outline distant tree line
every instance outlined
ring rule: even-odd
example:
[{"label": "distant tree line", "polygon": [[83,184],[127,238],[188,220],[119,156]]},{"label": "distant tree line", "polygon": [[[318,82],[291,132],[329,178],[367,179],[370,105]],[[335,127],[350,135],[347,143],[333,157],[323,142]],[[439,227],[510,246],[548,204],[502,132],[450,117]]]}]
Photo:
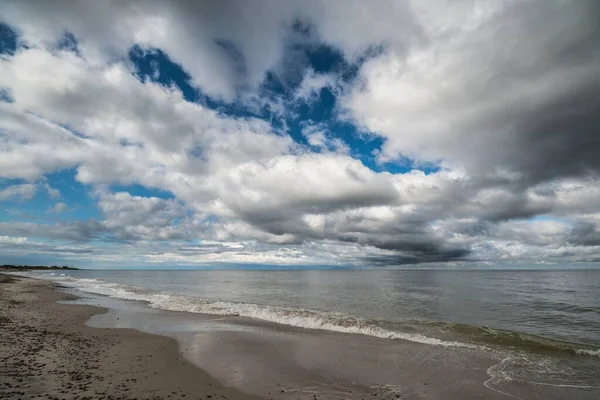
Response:
[{"label": "distant tree line", "polygon": [[67,266],[42,266],[14,265],[0,265],[0,270],[77,270],[78,268],[71,267]]}]

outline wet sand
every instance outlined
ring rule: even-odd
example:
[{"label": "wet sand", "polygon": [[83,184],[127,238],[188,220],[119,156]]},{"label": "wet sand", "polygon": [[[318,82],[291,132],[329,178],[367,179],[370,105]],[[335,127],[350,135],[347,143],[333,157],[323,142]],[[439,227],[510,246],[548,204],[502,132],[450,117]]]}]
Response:
[{"label": "wet sand", "polygon": [[58,292],[50,282],[0,274],[0,399],[187,399],[250,399],[255,398],[232,389],[224,387],[202,370],[183,358],[174,339],[145,333],[131,329],[102,329],[85,326],[85,322],[93,315],[104,313],[106,309],[84,305],[65,305],[56,302],[74,298],[67,294]]}]

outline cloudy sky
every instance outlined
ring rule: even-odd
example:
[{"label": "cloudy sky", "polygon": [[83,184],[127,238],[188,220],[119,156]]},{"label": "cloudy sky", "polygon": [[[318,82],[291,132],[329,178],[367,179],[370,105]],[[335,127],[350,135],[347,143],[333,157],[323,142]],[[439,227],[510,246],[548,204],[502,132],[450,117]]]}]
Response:
[{"label": "cloudy sky", "polygon": [[597,0],[549,1],[294,1],[1,1],[0,25],[0,263],[56,263],[91,267],[229,265],[253,264],[379,267],[415,265],[585,265],[600,263],[600,4]]}]

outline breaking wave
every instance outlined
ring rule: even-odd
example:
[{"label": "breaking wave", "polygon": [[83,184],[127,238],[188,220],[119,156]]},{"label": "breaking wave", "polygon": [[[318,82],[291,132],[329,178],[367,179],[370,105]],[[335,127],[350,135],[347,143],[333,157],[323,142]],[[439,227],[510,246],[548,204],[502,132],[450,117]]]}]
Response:
[{"label": "breaking wave", "polygon": [[[410,321],[404,324],[368,319],[337,312],[328,312],[306,309],[207,299],[179,294],[143,290],[133,286],[105,282],[97,279],[92,279],[52,276],[50,279],[86,292],[117,298],[145,302],[152,308],[174,311],[229,316],[240,316],[295,327],[364,335],[387,339],[396,339],[437,346],[468,348],[489,348],[489,346],[512,347],[538,353],[550,353],[555,352],[574,355],[600,357],[600,348],[584,347],[580,344],[561,341],[523,333],[470,325],[442,322]],[[443,335],[444,339],[431,336],[432,328]],[[460,340],[446,340],[447,333],[452,333],[451,338]]]},{"label": "breaking wave", "polygon": [[443,330],[465,335],[469,337],[475,342],[495,345],[505,347],[513,347],[527,350],[537,353],[561,353],[574,355],[595,356],[600,356],[600,348],[580,348],[582,345],[578,343],[573,343],[524,333],[491,328],[484,326],[475,326],[463,324],[447,323],[439,323],[428,323],[431,325],[437,326]]},{"label": "breaking wave", "polygon": [[390,330],[378,326],[376,321],[353,316],[347,314],[286,307],[279,307],[256,304],[204,299],[190,296],[170,293],[145,291],[135,287],[113,283],[108,283],[95,279],[83,279],[68,278],[59,280],[60,284],[68,285],[83,291],[122,299],[146,302],[152,308],[174,311],[230,316],[241,316],[296,327],[364,335],[387,339],[399,339],[424,344],[448,347],[477,348],[477,345],[453,341],[448,341],[426,336],[419,333],[410,333]]},{"label": "breaking wave", "polygon": [[580,355],[595,356],[600,357],[600,349],[576,349],[575,352],[576,354]]}]

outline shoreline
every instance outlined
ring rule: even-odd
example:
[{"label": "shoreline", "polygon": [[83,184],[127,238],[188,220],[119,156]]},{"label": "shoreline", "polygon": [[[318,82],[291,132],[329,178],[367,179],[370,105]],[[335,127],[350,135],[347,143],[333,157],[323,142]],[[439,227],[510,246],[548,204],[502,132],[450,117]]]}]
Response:
[{"label": "shoreline", "polygon": [[130,329],[98,328],[90,327],[85,324],[92,316],[107,313],[108,309],[88,305],[62,304],[57,301],[75,299],[76,297],[56,290],[56,285],[47,281],[0,273],[0,377],[0,398],[85,399],[176,399],[184,398],[201,399],[259,399],[222,385],[204,371],[188,361],[181,355],[177,341],[171,338]]},{"label": "shoreline", "polygon": [[[341,399],[363,400],[368,398],[416,400],[424,398],[453,400],[518,398],[524,400],[556,400],[568,397],[596,400],[599,388],[593,381],[595,360],[573,357],[568,360],[524,357],[519,352],[436,346],[403,340],[391,340],[373,336],[304,328],[240,316],[227,316],[150,308],[145,302],[77,291],[53,281],[0,273],[0,398],[93,399],[243,399],[312,400]],[[546,365],[546,361],[559,362],[569,368],[581,369],[585,382],[573,381],[569,375],[530,377],[527,371]]]},{"label": "shoreline", "polygon": [[[401,340],[390,340],[373,336],[306,328],[239,316],[226,316],[149,308],[145,301],[114,298],[109,296],[92,294],[81,298],[79,304],[101,305],[109,309],[109,313],[93,316],[87,324],[103,328],[131,328],[174,338],[180,343],[180,350],[184,357],[228,386],[260,398],[284,400],[321,400],[330,399],[363,400],[368,398],[417,400],[422,398],[456,400],[487,398],[500,400],[506,396],[490,390],[482,384],[489,378],[485,371],[496,362],[485,356],[462,352],[457,354],[453,349]],[[456,363],[451,367],[437,362],[448,357]],[[455,384],[466,380],[469,385]]]},{"label": "shoreline", "polygon": [[[347,361],[335,360],[351,346],[355,350],[364,347],[387,345],[386,340],[373,337],[307,329],[261,321],[252,321],[252,331],[225,330],[208,334],[206,341],[194,335],[176,338],[168,334],[149,331],[134,323],[130,325],[132,314],[122,314],[111,306],[90,302],[79,296],[57,290],[61,285],[51,281],[0,273],[0,354],[7,354],[0,359],[0,398],[18,399],[39,398],[52,400],[65,399],[149,399],[289,400],[304,399],[316,400],[380,398],[384,400],[431,398],[476,399],[488,391],[484,387],[467,390],[467,397],[445,396],[433,384],[434,376],[416,380],[414,376],[402,376],[402,386],[386,385],[366,385],[357,381],[359,375],[329,378],[320,365],[312,362],[335,361],[332,371],[343,372],[356,355],[349,352]],[[190,317],[185,313],[158,311],[160,321],[168,316],[176,325]],[[422,350],[419,344],[398,342],[397,346],[412,353],[412,360]],[[216,318],[231,325],[246,326],[244,317]],[[194,315],[201,325],[210,328],[214,315]],[[288,377],[291,381],[278,383],[278,379]],[[375,368],[373,378],[384,371]],[[351,366],[360,370],[364,367],[361,363]],[[409,363],[403,374],[413,369]],[[248,385],[240,385],[240,379],[248,381]],[[374,359],[368,364],[374,366],[379,362]],[[135,304],[126,302],[128,310]],[[62,301],[82,300],[69,303]],[[142,320],[148,316],[141,314]]]}]

